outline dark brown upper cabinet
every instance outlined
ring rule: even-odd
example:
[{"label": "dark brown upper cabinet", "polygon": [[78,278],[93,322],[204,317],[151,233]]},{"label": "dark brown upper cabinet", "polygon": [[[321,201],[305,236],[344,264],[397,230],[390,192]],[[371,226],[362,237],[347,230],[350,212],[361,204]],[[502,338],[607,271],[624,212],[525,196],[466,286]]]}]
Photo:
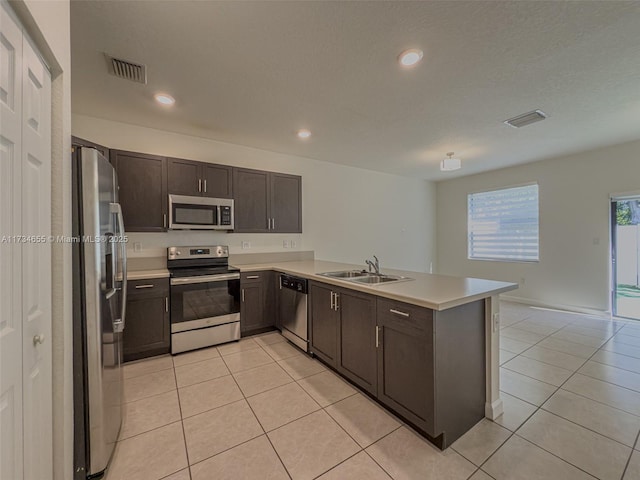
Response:
[{"label": "dark brown upper cabinet", "polygon": [[180,195],[202,196],[216,198],[232,198],[232,167],[176,158],[168,158],[168,193]]},{"label": "dark brown upper cabinet", "polygon": [[272,232],[287,233],[302,233],[301,184],[302,184],[300,176],[291,175],[279,173],[270,173],[271,222]]},{"label": "dark brown upper cabinet", "polygon": [[302,233],[301,185],[303,180],[299,176],[240,168],[235,168],[233,175],[235,208],[235,233]]},{"label": "dark brown upper cabinet", "polygon": [[122,207],[125,228],[126,232],[152,232],[163,231],[167,230],[168,212],[167,189],[167,162],[166,157],[118,150],[110,150],[110,160],[117,172],[119,189],[119,202]]}]

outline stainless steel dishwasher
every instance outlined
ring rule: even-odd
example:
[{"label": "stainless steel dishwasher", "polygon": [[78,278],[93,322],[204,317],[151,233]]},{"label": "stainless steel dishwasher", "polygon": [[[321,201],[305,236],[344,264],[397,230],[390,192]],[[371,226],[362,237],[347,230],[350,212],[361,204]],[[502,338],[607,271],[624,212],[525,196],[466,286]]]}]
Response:
[{"label": "stainless steel dishwasher", "polygon": [[306,279],[283,274],[280,274],[279,279],[280,292],[279,313],[283,336],[306,352],[308,352],[308,328],[307,297],[308,287]]}]

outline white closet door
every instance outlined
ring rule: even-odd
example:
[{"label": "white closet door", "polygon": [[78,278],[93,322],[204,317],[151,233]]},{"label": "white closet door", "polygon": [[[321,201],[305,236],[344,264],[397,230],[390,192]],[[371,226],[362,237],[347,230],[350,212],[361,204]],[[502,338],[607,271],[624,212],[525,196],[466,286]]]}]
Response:
[{"label": "white closet door", "polygon": [[23,479],[23,446],[22,343],[22,269],[21,244],[12,242],[12,237],[22,234],[21,218],[22,100],[22,31],[1,5],[0,10],[0,479]]},{"label": "white closet door", "polygon": [[[44,242],[32,241],[22,244],[23,347],[24,445],[24,479],[41,479],[50,478],[52,473],[52,372],[51,287],[51,244],[48,240]],[[22,90],[23,100],[22,131],[22,234],[36,238],[48,237],[51,233],[51,80],[49,72],[25,36],[23,46]]]},{"label": "white closet door", "polygon": [[51,80],[49,72],[23,33],[22,29],[7,9],[7,3],[1,2],[0,8],[0,479],[47,479],[52,477],[52,386],[51,313],[51,245],[48,240],[51,230]]}]

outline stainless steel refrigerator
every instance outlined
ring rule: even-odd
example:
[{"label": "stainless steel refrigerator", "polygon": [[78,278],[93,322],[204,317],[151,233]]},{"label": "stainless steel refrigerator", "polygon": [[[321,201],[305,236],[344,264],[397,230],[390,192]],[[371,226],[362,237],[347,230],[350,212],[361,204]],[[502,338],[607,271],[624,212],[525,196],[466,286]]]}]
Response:
[{"label": "stainless steel refrigerator", "polygon": [[122,337],[125,324],[126,286],[126,248],[122,213],[118,200],[118,188],[116,172],[106,158],[94,148],[74,147],[72,162],[73,200],[73,301],[74,435],[74,479],[100,478],[110,462],[120,430],[122,419]]}]

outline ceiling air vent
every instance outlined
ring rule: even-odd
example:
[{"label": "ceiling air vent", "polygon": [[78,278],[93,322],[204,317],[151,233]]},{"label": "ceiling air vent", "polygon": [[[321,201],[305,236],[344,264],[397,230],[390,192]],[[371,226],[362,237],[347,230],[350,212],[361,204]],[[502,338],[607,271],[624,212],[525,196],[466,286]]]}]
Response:
[{"label": "ceiling air vent", "polygon": [[140,64],[126,60],[116,58],[109,55],[105,54],[108,62],[109,69],[109,73],[118,77],[121,78],[139,83],[147,84],[146,65]]},{"label": "ceiling air vent", "polygon": [[509,119],[503,122],[511,127],[518,128],[523,127],[536,122],[541,121],[547,118],[546,114],[540,110],[535,110]]}]

